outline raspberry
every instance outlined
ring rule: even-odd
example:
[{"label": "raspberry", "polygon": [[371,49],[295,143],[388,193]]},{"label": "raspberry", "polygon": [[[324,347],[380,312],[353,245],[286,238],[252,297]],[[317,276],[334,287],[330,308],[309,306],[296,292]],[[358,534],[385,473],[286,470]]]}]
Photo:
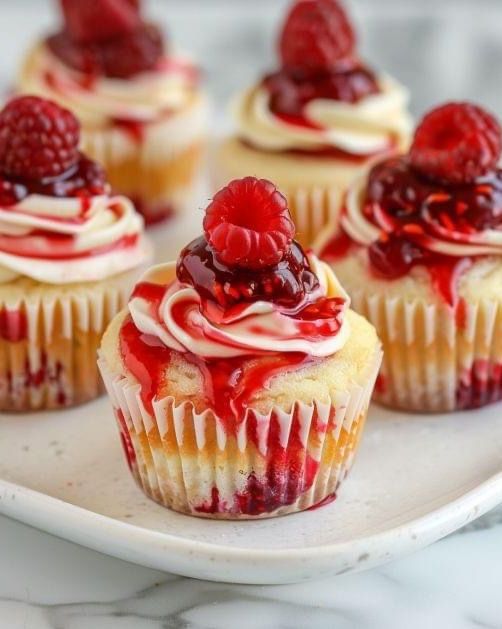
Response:
[{"label": "raspberry", "polygon": [[80,43],[90,43],[103,41],[132,31],[140,25],[140,9],[138,0],[61,0],[61,5],[65,20],[67,30],[74,41]]},{"label": "raspberry", "polygon": [[416,131],[410,152],[410,160],[413,168],[434,181],[447,184],[462,184],[471,183],[495,169],[502,151],[502,131],[496,119],[482,108],[470,103],[449,103],[433,110],[425,116]]},{"label": "raspberry", "polygon": [[133,32],[106,42],[102,44],[102,61],[105,76],[124,79],[154,68],[164,52],[163,36],[159,28],[152,24],[144,24]]},{"label": "raspberry", "polygon": [[39,180],[60,175],[76,164],[79,158],[78,150],[80,131],[80,126],[75,116],[69,111],[50,101],[31,96],[14,98],[0,113],[0,171],[7,175]]},{"label": "raspberry", "polygon": [[240,267],[250,269],[259,269],[278,264],[290,248],[295,231],[289,212],[286,199],[270,181],[247,177],[243,179],[233,181],[217,193],[207,209],[203,224],[206,237],[221,261],[231,267]]},{"label": "raspberry", "polygon": [[319,70],[332,70],[340,61],[352,56],[356,45],[356,36],[347,15],[337,0],[297,0],[287,18],[281,35],[279,47],[283,66],[290,69]]}]

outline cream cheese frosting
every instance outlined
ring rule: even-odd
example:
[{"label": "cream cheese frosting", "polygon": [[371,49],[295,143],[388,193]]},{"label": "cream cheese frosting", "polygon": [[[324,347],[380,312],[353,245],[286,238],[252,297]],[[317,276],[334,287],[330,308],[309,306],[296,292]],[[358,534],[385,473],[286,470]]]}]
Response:
[{"label": "cream cheese frosting", "polygon": [[[423,221],[429,228],[426,234],[418,239],[423,248],[435,253],[455,257],[463,257],[493,255],[502,255],[502,229],[489,229],[471,233],[462,232],[445,228],[430,215],[424,217]],[[361,175],[354,183],[347,193],[345,210],[342,216],[341,222],[344,230],[350,238],[360,245],[367,246],[378,240],[382,232],[392,233],[393,227],[384,213],[378,211],[378,207],[374,206],[373,221],[366,217],[363,211],[367,179],[367,175]]]},{"label": "cream cheese frosting", "polygon": [[405,145],[411,129],[411,119],[407,111],[408,94],[404,87],[391,78],[384,75],[379,81],[380,93],[369,96],[354,104],[327,99],[315,99],[309,102],[305,109],[304,116],[312,124],[308,127],[289,123],[271,111],[269,91],[262,85],[255,86],[238,96],[232,107],[240,138],[259,148],[269,151],[279,151],[294,150],[315,151],[327,148],[334,148],[353,155],[362,157],[388,150],[392,147]]},{"label": "cream cheese frosting", "polygon": [[30,52],[22,69],[18,84],[20,90],[27,93],[33,93],[56,101],[74,112],[85,126],[103,126],[116,119],[132,120],[140,122],[152,122],[168,114],[181,109],[193,98],[197,75],[197,71],[188,59],[169,57],[163,59],[156,71],[146,72],[126,80],[104,77],[96,77],[91,80],[85,75],[67,66],[52,53],[46,43],[42,41]]},{"label": "cream cheese frosting", "polygon": [[[139,293],[130,300],[129,310],[135,325],[141,333],[155,337],[168,348],[182,353],[188,352],[203,358],[225,358],[283,352],[300,352],[319,357],[326,357],[334,354],[344,346],[350,336],[350,326],[345,314],[351,302],[330,267],[310,254],[309,261],[312,269],[319,279],[320,287],[292,310],[267,301],[256,301],[226,310],[214,302],[204,301],[192,286],[181,282],[175,278],[175,264],[156,266],[145,274],[140,283],[166,284],[166,292],[158,308],[153,311],[151,302]],[[311,332],[312,325],[302,326],[301,311],[309,305],[326,298],[340,297],[343,302],[340,312],[340,326],[337,333],[325,336]]]},{"label": "cream cheese frosting", "polygon": [[70,198],[60,198],[31,194],[16,204],[0,208],[0,283],[8,282],[22,276],[41,282],[52,284],[65,284],[77,282],[98,281],[139,266],[148,261],[151,254],[151,247],[143,232],[143,219],[136,212],[131,202],[126,197],[103,195],[95,196],[88,199]]}]

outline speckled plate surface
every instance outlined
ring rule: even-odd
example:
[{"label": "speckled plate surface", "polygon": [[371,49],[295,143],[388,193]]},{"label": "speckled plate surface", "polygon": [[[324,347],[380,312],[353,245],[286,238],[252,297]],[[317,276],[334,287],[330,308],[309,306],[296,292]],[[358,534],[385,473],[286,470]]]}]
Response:
[{"label": "speckled plate surface", "polygon": [[373,407],[362,447],[354,468],[334,503],[311,512],[269,520],[238,523],[203,520],[173,513],[147,500],[134,484],[124,462],[107,398],[68,412],[24,416],[2,416],[0,428],[0,512],[80,544],[129,561],[193,577],[230,582],[261,583],[287,583],[374,566],[432,542],[471,521],[502,501],[502,405],[480,411],[440,417],[405,416]]}]

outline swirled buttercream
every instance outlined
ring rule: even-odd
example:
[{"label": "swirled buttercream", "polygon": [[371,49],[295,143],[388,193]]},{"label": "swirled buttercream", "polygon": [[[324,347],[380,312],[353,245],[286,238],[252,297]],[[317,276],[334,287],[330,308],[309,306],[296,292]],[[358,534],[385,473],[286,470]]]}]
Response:
[{"label": "swirled buttercream", "polygon": [[89,77],[67,66],[52,53],[44,41],[35,47],[30,53],[21,71],[18,88],[27,93],[32,93],[55,100],[74,112],[86,126],[104,126],[112,120],[132,120],[140,122],[152,122],[185,106],[193,97],[198,72],[188,60],[169,57],[163,60],[155,70],[143,73],[126,80],[103,77]]},{"label": "swirled buttercream", "polygon": [[139,266],[150,258],[150,246],[143,233],[143,220],[136,212],[131,202],[124,197],[103,195],[82,199],[76,198],[61,198],[30,194],[18,203],[4,207],[0,206],[0,282],[7,282],[21,276],[29,277],[37,281],[53,284],[64,284],[76,282],[97,281]]},{"label": "swirled buttercream", "polygon": [[346,103],[329,99],[314,99],[305,106],[304,116],[309,124],[305,126],[292,123],[274,114],[270,106],[270,94],[263,85],[253,87],[237,98],[233,106],[233,112],[237,123],[239,138],[259,148],[270,151],[300,150],[313,152],[329,148],[333,148],[358,157],[369,156],[404,144],[410,132],[411,121],[406,109],[408,94],[402,86],[388,76],[379,81],[380,93],[368,96],[357,103]]},{"label": "swirled buttercream", "polygon": [[[135,292],[129,304],[129,310],[135,325],[140,332],[153,337],[170,349],[181,352],[189,352],[203,358],[220,358],[286,352],[300,352],[319,357],[329,356],[340,350],[346,342],[350,333],[349,324],[345,314],[349,304],[349,298],[328,266],[312,255],[309,260],[312,269],[319,279],[319,288],[306,297],[300,304],[290,309],[265,301],[243,303],[226,309],[215,302],[203,299],[192,286],[175,279],[175,265],[161,265],[148,271],[138,286],[149,284],[165,285],[165,292],[160,301],[153,301],[139,289]],[[327,301],[331,302],[330,315],[316,315],[316,308]]]}]

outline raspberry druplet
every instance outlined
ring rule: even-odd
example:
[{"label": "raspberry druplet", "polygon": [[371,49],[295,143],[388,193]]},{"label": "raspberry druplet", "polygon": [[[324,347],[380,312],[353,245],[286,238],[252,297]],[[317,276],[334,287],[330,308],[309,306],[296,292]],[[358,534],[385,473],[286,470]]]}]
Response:
[{"label": "raspberry druplet", "polygon": [[79,159],[80,124],[71,112],[48,100],[32,96],[23,96],[11,100],[0,113],[0,171],[5,175],[36,180],[40,180],[59,176],[77,164]]},{"label": "raspberry druplet", "polygon": [[356,46],[356,36],[348,17],[338,0],[297,0],[287,17],[280,39],[279,48],[283,67],[287,69],[324,71],[332,69],[342,61],[352,56]]},{"label": "raspberry druplet", "polygon": [[61,0],[61,6],[65,20],[67,30],[74,41],[83,44],[102,41],[131,32],[140,24],[140,13],[139,2],[134,0]]},{"label": "raspberry druplet", "polygon": [[232,181],[217,193],[206,210],[203,226],[206,238],[221,261],[230,267],[239,267],[249,269],[262,269],[279,263],[288,251],[294,238],[295,230],[287,205],[286,199],[270,181],[252,177]]},{"label": "raspberry druplet", "polygon": [[426,115],[416,130],[410,153],[410,161],[413,168],[433,181],[448,184],[464,184],[471,183],[495,169],[502,151],[502,130],[495,117],[479,106],[465,102],[448,103],[433,110]]}]

